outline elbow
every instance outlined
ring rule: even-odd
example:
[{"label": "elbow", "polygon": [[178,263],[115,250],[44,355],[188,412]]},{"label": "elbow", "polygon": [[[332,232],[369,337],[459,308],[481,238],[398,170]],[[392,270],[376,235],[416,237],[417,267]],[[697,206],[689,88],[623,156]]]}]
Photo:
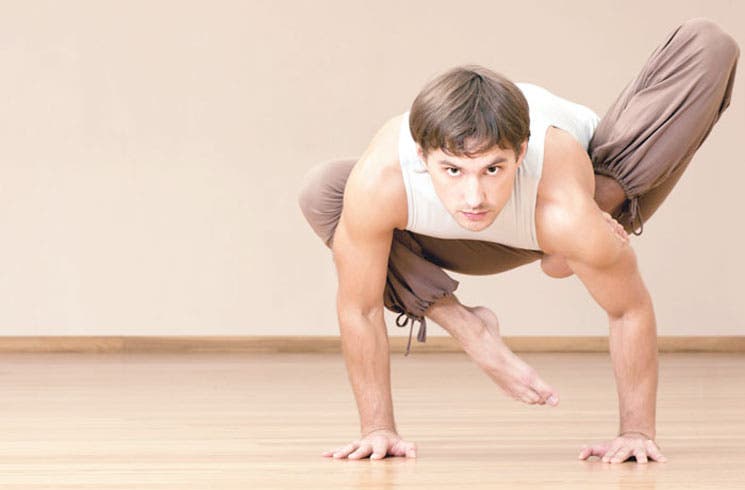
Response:
[{"label": "elbow", "polygon": [[641,321],[654,317],[654,312],[651,298],[645,290],[641,296],[628,304],[613,308],[606,309],[609,320],[612,324],[637,324]]},{"label": "elbow", "polygon": [[346,306],[337,308],[337,314],[340,325],[355,324],[361,321],[372,322],[379,319],[382,320],[384,316],[383,311],[384,308],[382,302],[380,305],[360,306]]},{"label": "elbow", "polygon": [[574,272],[563,257],[556,255],[544,255],[541,261],[541,268],[544,274],[553,278],[564,278],[572,276]]}]

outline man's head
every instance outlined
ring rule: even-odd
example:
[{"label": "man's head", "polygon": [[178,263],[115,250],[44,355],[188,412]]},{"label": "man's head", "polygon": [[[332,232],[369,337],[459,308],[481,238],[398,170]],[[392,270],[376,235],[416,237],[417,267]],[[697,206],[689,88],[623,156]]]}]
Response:
[{"label": "man's head", "polygon": [[475,231],[485,229],[495,220],[512,193],[515,173],[525,154],[530,133],[528,105],[521,91],[510,81],[498,74],[478,65],[466,65],[451,69],[428,83],[417,96],[411,107],[409,123],[413,138],[417,144],[419,154],[431,176],[436,193],[447,209],[462,227]]}]

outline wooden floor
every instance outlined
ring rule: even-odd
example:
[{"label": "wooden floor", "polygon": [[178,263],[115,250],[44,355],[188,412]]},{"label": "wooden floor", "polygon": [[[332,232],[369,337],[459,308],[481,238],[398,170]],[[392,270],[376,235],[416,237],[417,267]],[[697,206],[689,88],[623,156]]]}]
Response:
[{"label": "wooden floor", "polygon": [[3,354],[0,363],[2,393],[0,425],[0,488],[180,489],[239,489],[418,488],[422,489],[605,488],[745,488],[745,357],[741,354],[662,354],[658,414],[658,441],[669,463],[608,465],[597,460],[577,461],[580,444],[614,436],[617,424],[616,397],[608,354],[522,354],[560,392],[561,404],[558,408],[525,406],[506,398],[463,354],[414,354],[408,357],[392,355],[394,400],[401,435],[418,443],[418,459],[336,460],[320,457],[322,451],[357,438],[358,421],[341,354]]}]

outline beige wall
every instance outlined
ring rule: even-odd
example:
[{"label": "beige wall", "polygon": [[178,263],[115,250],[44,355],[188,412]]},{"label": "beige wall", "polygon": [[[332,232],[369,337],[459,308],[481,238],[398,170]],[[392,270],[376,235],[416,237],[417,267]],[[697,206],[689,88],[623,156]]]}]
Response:
[{"label": "beige wall", "polygon": [[[531,81],[602,113],[669,30],[688,17],[705,16],[717,21],[745,47],[745,2],[726,0],[660,2],[640,1],[336,1],[163,2],[40,2],[4,1],[0,7],[0,225],[0,335],[86,334],[187,335],[336,334],[334,270],[330,255],[302,218],[295,200],[303,173],[318,161],[360,154],[378,125],[391,115],[405,110],[424,81],[452,65],[468,62],[482,63],[516,80]],[[732,103],[674,192],[635,243],[643,273],[654,297],[661,335],[745,335],[742,203],[745,162],[740,146],[745,132],[745,75],[740,74]],[[455,275],[463,302],[487,304],[497,310],[507,335],[601,335],[608,331],[604,317],[576,279],[554,280],[541,276],[537,264],[491,278]],[[389,322],[391,334],[405,334]],[[431,335],[445,334],[432,323]]]}]

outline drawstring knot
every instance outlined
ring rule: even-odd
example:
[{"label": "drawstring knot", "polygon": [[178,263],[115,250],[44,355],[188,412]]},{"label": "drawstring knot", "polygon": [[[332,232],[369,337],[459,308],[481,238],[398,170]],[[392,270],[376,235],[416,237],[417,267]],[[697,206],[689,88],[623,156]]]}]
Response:
[{"label": "drawstring knot", "polygon": [[[399,327],[405,327],[411,321],[409,336],[405,356],[409,355],[410,351],[413,329],[415,321],[419,321],[420,325],[417,336],[417,340],[420,342],[426,342],[426,320],[424,316],[417,318],[408,314],[405,312],[401,312],[396,319],[396,325]],[[404,317],[403,323],[399,320]]]}]

